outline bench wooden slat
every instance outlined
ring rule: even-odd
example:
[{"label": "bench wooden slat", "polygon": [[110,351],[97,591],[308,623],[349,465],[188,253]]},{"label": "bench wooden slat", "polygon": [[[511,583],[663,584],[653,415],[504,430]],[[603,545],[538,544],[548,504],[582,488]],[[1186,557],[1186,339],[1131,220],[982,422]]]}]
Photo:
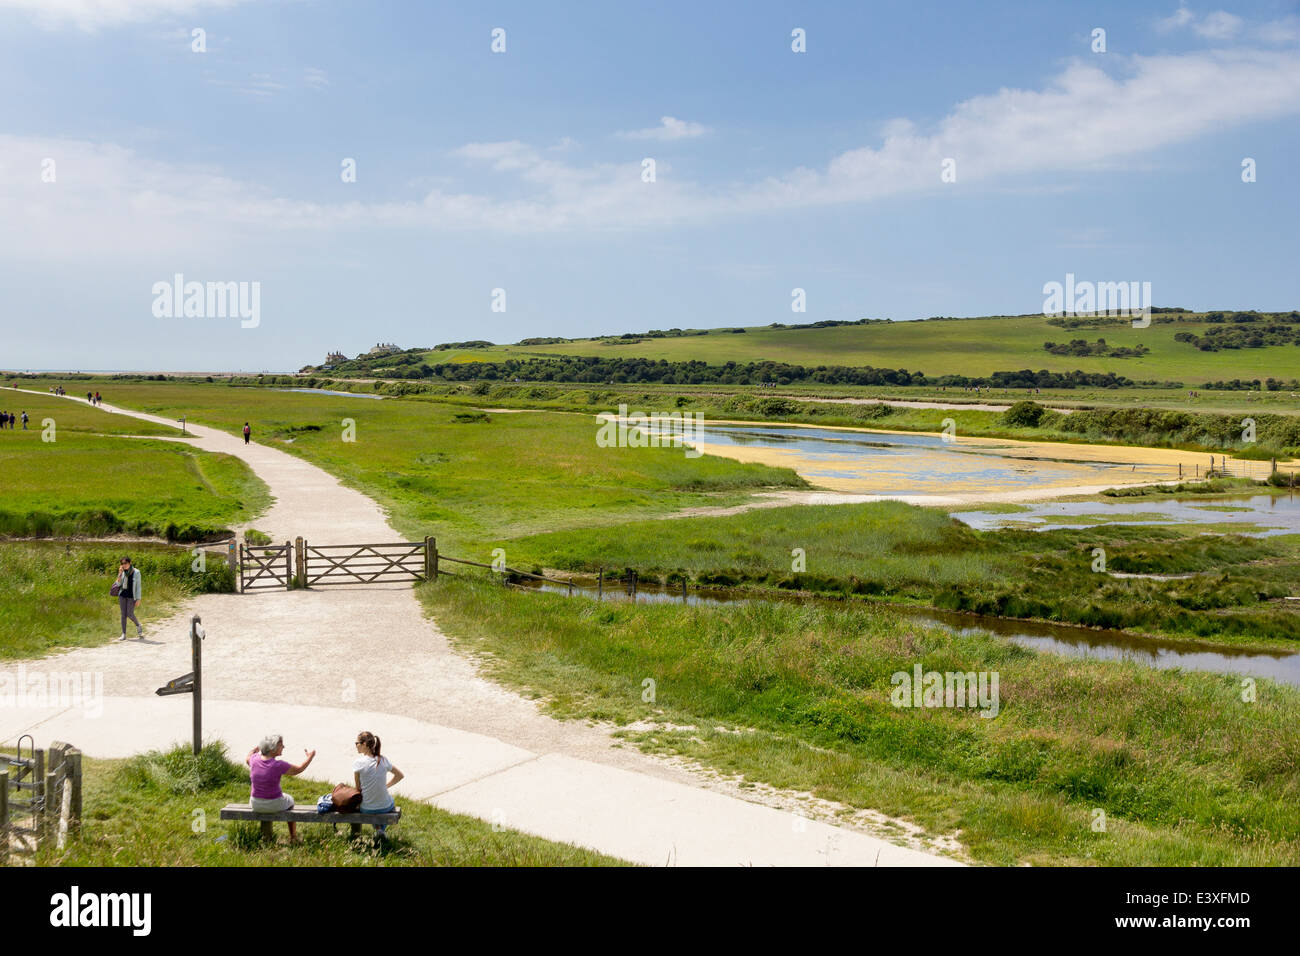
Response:
[{"label": "bench wooden slat", "polygon": [[230,804],[220,810],[220,819],[227,820],[262,822],[305,822],[309,823],[392,824],[398,822],[401,816],[400,807],[393,813],[372,814],[331,812],[319,813],[314,805],[295,805],[292,810],[281,811],[274,813],[263,813],[255,811],[247,804]]}]

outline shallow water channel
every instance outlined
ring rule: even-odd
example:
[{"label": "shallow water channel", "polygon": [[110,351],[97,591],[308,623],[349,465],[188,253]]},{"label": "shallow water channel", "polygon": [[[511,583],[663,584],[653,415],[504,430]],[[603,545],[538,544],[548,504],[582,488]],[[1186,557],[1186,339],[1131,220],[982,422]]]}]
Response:
[{"label": "shallow water channel", "polygon": [[377,400],[380,400],[385,396],[374,394],[340,391],[335,390],[311,388],[276,388],[275,391],[324,395]]},{"label": "shallow water channel", "polygon": [[[1300,687],[1300,652],[1201,645],[1190,642],[1141,637],[1121,631],[1093,629],[1041,622],[1017,620],[890,604],[877,606],[920,623],[964,634],[994,634],[1035,650],[1075,657],[1130,661],[1161,669],[1179,668],[1268,678]],[[801,596],[776,594],[760,597],[751,593],[717,590],[681,592],[637,585],[636,603],[667,603],[714,606],[739,604],[757,600],[828,603],[843,607],[843,602]],[[618,581],[607,584],[600,599],[626,602],[633,600]],[[562,594],[568,593],[566,586],[545,582],[528,582],[526,588]],[[597,598],[597,588],[573,586],[572,593],[588,598]]]}]

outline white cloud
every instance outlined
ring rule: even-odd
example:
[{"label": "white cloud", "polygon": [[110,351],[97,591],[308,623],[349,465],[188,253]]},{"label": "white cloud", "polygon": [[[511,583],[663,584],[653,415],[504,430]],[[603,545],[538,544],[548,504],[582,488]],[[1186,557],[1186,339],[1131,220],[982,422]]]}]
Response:
[{"label": "white cloud", "polygon": [[308,67],[304,71],[304,80],[307,86],[313,89],[323,89],[330,85],[327,73],[323,70],[318,68]]},{"label": "white cloud", "polygon": [[30,16],[41,26],[49,29],[72,26],[88,31],[93,31],[103,27],[184,15],[191,15],[207,9],[228,8],[249,0],[0,0],[0,10],[11,9]]},{"label": "white cloud", "polygon": [[1162,30],[1169,30],[1183,27],[1192,22],[1194,16],[1188,8],[1180,6],[1170,17],[1159,20],[1157,23],[1158,28]]},{"label": "white cloud", "polygon": [[617,134],[620,138],[635,140],[647,140],[670,141],[700,137],[710,132],[709,128],[699,123],[685,121],[669,116],[662,116],[659,126],[638,130],[621,132]]},{"label": "white cloud", "polygon": [[[758,182],[710,184],[682,180],[661,160],[654,183],[642,182],[639,156],[619,162],[575,163],[562,152],[517,141],[467,143],[452,154],[479,185],[473,191],[454,185],[466,178],[444,179],[447,168],[431,171],[416,198],[378,203],[290,200],[230,178],[215,169],[155,162],[120,147],[72,140],[36,140],[0,135],[0,251],[62,259],[93,254],[114,258],[146,250],[172,253],[293,231],[362,227],[519,233],[642,229],[948,190],[1008,188],[1030,175],[1150,164],[1152,151],[1247,124],[1300,113],[1300,52],[1237,49],[1148,57],[1107,57],[1108,72],[1092,58],[1071,64],[1041,90],[1007,89],[965,100],[929,129],[901,119],[886,124],[881,143],[835,154],[816,168],[804,166]],[[40,183],[40,160],[48,156],[58,160],[58,184]],[[940,184],[941,162],[956,160],[957,184]]]},{"label": "white cloud", "polygon": [[1200,35],[1207,38],[1221,40],[1230,38],[1239,32],[1243,23],[1242,18],[1223,11],[1216,11],[1205,16],[1199,23],[1194,25],[1193,29]]},{"label": "white cloud", "polygon": [[1161,31],[1189,28],[1198,35],[1210,40],[1228,40],[1240,33],[1244,24],[1242,17],[1220,10],[1199,16],[1185,6],[1180,6],[1174,14],[1157,22],[1157,26]]}]

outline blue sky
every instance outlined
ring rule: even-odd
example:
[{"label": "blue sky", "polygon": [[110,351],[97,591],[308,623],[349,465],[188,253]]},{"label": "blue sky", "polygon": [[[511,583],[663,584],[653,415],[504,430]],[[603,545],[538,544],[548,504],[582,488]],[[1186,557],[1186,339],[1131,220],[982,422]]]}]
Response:
[{"label": "blue sky", "polygon": [[[282,371],[389,340],[401,345],[829,319],[1038,312],[1050,280],[1151,281],[1156,304],[1204,308],[1299,308],[1300,5],[1289,1],[1197,6],[1166,3],[419,3],[294,0],[0,0],[0,367]],[[234,317],[155,317],[153,285],[181,273],[187,281],[260,283],[259,324],[247,329]],[[791,289],[806,290],[807,312],[791,313]],[[1241,182],[1244,157],[1256,160],[1257,182]],[[792,29],[806,31],[806,53],[791,51]],[[356,160],[357,182],[341,181],[343,159]],[[492,29],[505,29],[505,53],[491,52]],[[955,159],[956,182],[941,182],[941,163]],[[490,310],[495,288],[506,290],[506,312]],[[1093,29],[1105,29],[1106,52],[1093,52]],[[642,182],[643,159],[655,160],[655,182]],[[193,51],[193,29],[205,30],[206,52]],[[54,182],[42,181],[43,161],[54,160]]]}]

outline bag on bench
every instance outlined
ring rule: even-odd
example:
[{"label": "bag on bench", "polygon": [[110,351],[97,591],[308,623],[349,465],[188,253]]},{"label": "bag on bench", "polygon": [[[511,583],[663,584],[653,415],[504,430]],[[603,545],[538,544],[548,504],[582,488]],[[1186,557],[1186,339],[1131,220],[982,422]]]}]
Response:
[{"label": "bag on bench", "polygon": [[344,784],[337,784],[330,795],[334,812],[355,813],[359,811],[362,799],[361,791],[354,787]]}]

